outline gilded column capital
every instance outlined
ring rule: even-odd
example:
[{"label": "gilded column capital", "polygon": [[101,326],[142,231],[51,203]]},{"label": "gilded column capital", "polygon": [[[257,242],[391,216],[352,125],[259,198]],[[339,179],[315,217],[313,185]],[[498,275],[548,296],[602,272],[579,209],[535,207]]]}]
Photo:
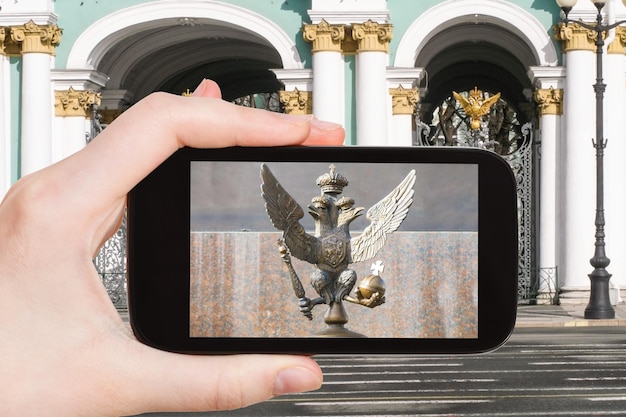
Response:
[{"label": "gilded column capital", "polygon": [[325,51],[342,52],[342,42],[345,36],[345,29],[344,25],[332,25],[322,19],[319,24],[307,24],[303,25],[303,37],[305,41],[312,43],[312,52]]},{"label": "gilded column capital", "polygon": [[7,38],[7,27],[0,27],[0,55],[4,56],[8,55],[5,41]]},{"label": "gilded column capital", "polygon": [[101,93],[90,90],[74,90],[71,86],[68,90],[62,91],[55,91],[55,115],[58,117],[81,117],[90,118],[92,114],[91,109],[91,105],[100,105],[101,101]]},{"label": "gilded column capital", "polygon": [[120,115],[125,111],[121,109],[110,109],[107,107],[103,108],[105,109],[99,108],[97,111],[100,121],[101,125],[107,125],[111,123]]},{"label": "gilded column capital", "polygon": [[32,20],[21,26],[10,26],[10,42],[12,44],[12,54],[18,52],[22,54],[29,53],[44,53],[54,55],[56,46],[60,45],[62,30],[56,25],[37,25]]},{"label": "gilded column capital", "polygon": [[382,24],[368,20],[367,22],[360,24],[352,24],[352,37],[357,43],[357,52],[368,51],[373,51],[388,52],[389,43],[392,38],[392,24]]},{"label": "gilded column capital", "polygon": [[534,98],[538,105],[539,115],[563,115],[563,89],[555,89],[551,87],[548,89],[538,89],[535,91]]},{"label": "gilded column capital", "polygon": [[283,90],[279,92],[280,101],[283,105],[285,113],[290,114],[304,115],[305,114],[312,114],[312,102],[311,97],[312,93],[307,91],[299,91],[296,87],[293,91],[287,91]]},{"label": "gilded column capital", "polygon": [[615,39],[608,45],[607,52],[610,54],[622,54],[622,55],[626,54],[625,48],[626,46],[626,27],[619,26],[615,28]]},{"label": "gilded column capital", "polygon": [[419,92],[417,88],[406,89],[400,85],[396,88],[390,88],[389,92],[392,97],[392,115],[412,115],[419,100]]},{"label": "gilded column capital", "polygon": [[594,30],[587,29],[575,22],[571,22],[567,24],[561,23],[554,26],[554,35],[555,39],[562,42],[562,51],[565,52],[577,50],[596,51],[595,41],[598,34]]}]

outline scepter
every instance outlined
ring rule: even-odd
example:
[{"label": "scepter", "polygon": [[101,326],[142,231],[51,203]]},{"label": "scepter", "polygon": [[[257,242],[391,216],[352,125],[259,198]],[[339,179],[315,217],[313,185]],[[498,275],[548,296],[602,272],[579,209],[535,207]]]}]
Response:
[{"label": "scepter", "polygon": [[[295,294],[299,299],[302,302],[300,303],[308,301],[305,296],[305,291],[303,286],[295,270],[292,265],[289,250],[285,243],[284,238],[278,238],[277,241],[279,252],[288,269],[293,289]],[[310,320],[312,320],[312,311],[307,311],[302,313]]]}]

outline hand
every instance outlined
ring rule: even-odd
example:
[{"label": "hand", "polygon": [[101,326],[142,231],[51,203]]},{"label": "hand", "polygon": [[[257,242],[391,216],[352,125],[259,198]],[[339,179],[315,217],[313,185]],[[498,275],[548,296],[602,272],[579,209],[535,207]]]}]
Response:
[{"label": "hand", "polygon": [[282,394],[317,389],[323,380],[320,368],[311,358],[287,355],[194,356],[162,352],[139,343],[119,317],[96,273],[92,260],[103,243],[119,227],[127,192],[181,146],[206,147],[318,144],[339,145],[343,139],[343,130],[336,125],[317,121],[308,116],[295,117],[235,106],[222,100],[216,83],[204,80],[191,98],[155,93],[133,106],[81,151],[54,165],[21,179],[10,189],[0,207],[0,416],[116,416],[155,411],[194,411],[238,408]]},{"label": "hand", "polygon": [[[365,299],[361,296],[359,299],[362,305],[367,306],[365,307],[373,308],[383,304],[387,301],[383,293],[379,292],[374,292],[369,299]],[[359,295],[362,293],[358,292]]]}]

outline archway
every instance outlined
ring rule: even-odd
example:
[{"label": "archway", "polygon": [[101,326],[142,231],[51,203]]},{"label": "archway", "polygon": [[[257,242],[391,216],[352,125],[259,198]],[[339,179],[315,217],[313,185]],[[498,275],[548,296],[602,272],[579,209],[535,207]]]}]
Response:
[{"label": "archway", "polygon": [[200,3],[196,1],[162,1],[134,6],[117,11],[95,22],[80,35],[68,55],[67,69],[95,69],[110,77],[106,90],[126,91],[126,98],[131,104],[153,91],[161,90],[179,93],[196,86],[202,78],[211,77],[220,83],[225,99],[232,99],[257,91],[274,91],[281,88],[270,68],[298,69],[304,67],[293,41],[276,23],[247,9],[225,3],[208,1]]},{"label": "archway", "polygon": [[[211,78],[220,85],[224,99],[231,101],[239,100],[245,105],[254,105],[249,102],[262,96],[276,104],[275,94],[283,87],[270,68],[301,69],[303,65],[292,38],[275,23],[251,11],[233,5],[207,0],[202,2],[170,0],[142,4],[122,9],[104,17],[91,25],[78,37],[69,54],[66,66],[68,70],[95,70],[110,77],[102,95],[105,124],[126,108],[155,90],[180,94],[195,87],[203,78]],[[126,228],[124,223],[114,236],[108,241],[93,261],[112,300],[119,310],[126,309],[125,267],[126,263]]]},{"label": "archway", "polygon": [[[426,11],[406,31],[398,46],[394,63],[396,67],[417,67],[426,69],[427,81],[420,89],[420,102],[416,117],[418,127],[429,126],[431,134],[444,130],[438,125],[443,114],[442,107],[453,111],[458,104],[452,97],[454,91],[466,93],[477,87],[489,96],[501,92],[501,98],[489,120],[485,120],[485,138],[474,143],[493,143],[492,150],[503,149],[503,140],[495,141],[490,133],[499,117],[517,125],[507,127],[516,146],[506,146],[505,157],[511,165],[518,180],[520,247],[520,299],[531,297],[540,273],[535,269],[534,226],[534,167],[536,158],[532,138],[534,131],[532,125],[536,119],[536,107],[532,98],[533,86],[528,75],[529,68],[536,66],[557,66],[557,52],[543,24],[526,11],[510,3],[491,0],[467,0],[462,2],[446,1]],[[458,123],[448,136],[455,139],[430,137],[425,140],[419,135],[418,142],[422,144],[446,143],[455,146],[468,146],[467,141],[457,140]]]}]

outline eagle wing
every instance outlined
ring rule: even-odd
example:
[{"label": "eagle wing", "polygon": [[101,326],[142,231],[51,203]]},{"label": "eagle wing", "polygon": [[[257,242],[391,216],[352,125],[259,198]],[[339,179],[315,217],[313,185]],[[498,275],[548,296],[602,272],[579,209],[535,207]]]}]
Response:
[{"label": "eagle wing", "polygon": [[479,113],[477,116],[481,117],[489,113],[490,110],[493,104],[495,104],[499,99],[502,93],[498,93],[488,98],[482,102]]},{"label": "eagle wing", "polygon": [[275,227],[283,232],[283,238],[292,255],[297,258],[314,264],[318,262],[320,246],[319,240],[305,231],[299,220],[304,217],[304,211],[291,195],[285,190],[265,164],[261,164],[262,191],[262,195],[265,201],[265,205],[266,211]]},{"label": "eagle wing", "polygon": [[455,91],[453,91],[453,97],[460,103],[462,108],[465,110],[469,108],[471,108],[471,104],[468,99],[461,95]]},{"label": "eagle wing", "polygon": [[387,235],[395,231],[406,217],[409,209],[413,201],[414,192],[413,188],[416,178],[415,170],[411,170],[402,182],[388,195],[369,209],[366,216],[371,222],[369,226],[357,237],[351,239],[351,263],[369,260],[375,256],[384,245],[386,241]]}]

